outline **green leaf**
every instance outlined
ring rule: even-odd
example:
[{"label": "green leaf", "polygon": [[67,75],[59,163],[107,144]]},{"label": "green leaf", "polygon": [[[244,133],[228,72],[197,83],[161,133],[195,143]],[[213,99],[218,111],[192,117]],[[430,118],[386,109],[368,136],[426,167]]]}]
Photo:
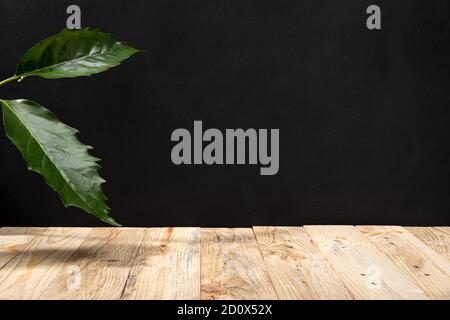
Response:
[{"label": "green leaf", "polygon": [[72,206],[80,208],[108,224],[119,226],[108,214],[109,210],[106,204],[106,197],[102,191],[101,184],[105,182],[97,173],[100,167],[97,163],[98,159],[92,156],[88,152],[92,147],[81,144],[76,137],[77,130],[66,125],[58,120],[53,113],[36,103],[28,100],[0,100],[3,110],[3,120],[7,136],[18,148],[27,162],[29,169],[42,175],[49,186],[57,192],[65,206]]},{"label": "green leaf", "polygon": [[37,76],[50,79],[84,76],[88,76],[105,71],[110,68],[118,65],[125,60],[139,51],[113,39],[110,35],[96,30],[89,30],[89,27],[78,31],[72,31],[65,29],[59,33],[45,40],[41,41],[23,55],[19,62],[16,73],[17,77]]}]

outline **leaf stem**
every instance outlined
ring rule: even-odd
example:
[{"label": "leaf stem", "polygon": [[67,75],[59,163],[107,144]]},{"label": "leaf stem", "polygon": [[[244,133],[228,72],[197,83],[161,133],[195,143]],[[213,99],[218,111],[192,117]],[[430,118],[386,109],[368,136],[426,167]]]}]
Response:
[{"label": "leaf stem", "polygon": [[16,80],[20,78],[20,77],[15,75],[11,77],[2,81],[0,81],[0,87],[7,84],[8,83]]}]

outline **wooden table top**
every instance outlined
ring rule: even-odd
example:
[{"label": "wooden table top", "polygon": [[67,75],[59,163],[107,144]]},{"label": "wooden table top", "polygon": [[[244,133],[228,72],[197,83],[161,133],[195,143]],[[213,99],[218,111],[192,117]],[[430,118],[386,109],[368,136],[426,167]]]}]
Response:
[{"label": "wooden table top", "polygon": [[258,299],[450,299],[450,227],[332,226],[306,226],[300,227],[206,228],[0,228],[0,299]]}]

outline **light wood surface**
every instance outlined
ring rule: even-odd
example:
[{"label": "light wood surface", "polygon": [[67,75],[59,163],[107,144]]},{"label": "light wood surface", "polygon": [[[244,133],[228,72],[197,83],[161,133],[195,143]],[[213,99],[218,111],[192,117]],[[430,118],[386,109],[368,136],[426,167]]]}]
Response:
[{"label": "light wood surface", "polygon": [[200,299],[200,228],[157,228],[148,230],[123,293],[122,299],[175,300],[175,299],[192,300],[196,300]]},{"label": "light wood surface", "polygon": [[9,262],[0,269],[0,299],[38,299],[42,293],[46,288],[66,265],[67,260],[76,250],[86,238],[91,229],[85,229],[73,228],[69,229],[53,228],[48,230],[46,235],[32,238],[28,245],[14,256]]},{"label": "light wood surface", "polygon": [[382,254],[376,246],[358,230],[351,226],[306,226],[305,229],[316,244],[325,255],[344,282],[352,294],[357,299],[427,299],[426,295],[412,279],[399,272],[395,265],[389,258]]},{"label": "light wood surface", "polygon": [[0,299],[250,299],[450,299],[450,228],[442,227],[429,228],[421,227],[410,228],[379,226],[307,226],[297,227],[205,228],[0,228]]},{"label": "light wood surface", "polygon": [[269,271],[270,277],[280,299],[350,299],[353,298],[317,246],[314,245],[304,229],[300,227],[278,228],[280,227],[255,227],[254,231],[265,262]]},{"label": "light wood surface", "polygon": [[35,237],[41,237],[45,235],[46,229],[32,228],[25,228],[21,229],[15,228],[1,228],[0,231],[0,268],[6,264],[16,255],[25,249],[29,242]]},{"label": "light wood surface", "polygon": [[450,293],[450,263],[443,257],[439,255],[420,241],[404,228],[400,227],[383,227],[385,226],[369,227],[358,227],[358,229],[366,235],[370,240],[374,242],[382,253],[388,257],[396,266],[400,273],[409,278],[413,278],[419,287],[426,292],[432,299],[447,299]]},{"label": "light wood surface", "polygon": [[406,229],[419,239],[424,243],[434,250],[439,254],[445,257],[450,261],[450,227],[434,227],[430,228],[422,227],[407,227]]},{"label": "light wood surface", "polygon": [[139,248],[144,238],[145,233],[145,229],[109,228],[98,228],[92,230],[87,237],[78,248],[65,262],[66,268],[61,268],[39,297],[41,299],[100,299],[107,300],[120,298],[124,287],[128,278]]},{"label": "light wood surface", "polygon": [[230,300],[239,299],[254,300],[277,299],[277,295],[274,289],[253,232],[252,229],[201,229],[201,236],[202,245],[201,256],[201,298],[207,300]]}]

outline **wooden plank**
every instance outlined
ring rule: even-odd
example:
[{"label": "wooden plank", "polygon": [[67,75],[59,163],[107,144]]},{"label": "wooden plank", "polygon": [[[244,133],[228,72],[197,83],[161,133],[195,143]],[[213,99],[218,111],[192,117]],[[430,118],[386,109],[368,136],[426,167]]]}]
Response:
[{"label": "wooden plank", "polygon": [[4,227],[0,229],[0,269],[5,265],[15,256],[25,249],[28,244],[37,236],[42,236],[46,234],[46,228],[22,228]]},{"label": "wooden plank", "polygon": [[201,229],[201,298],[205,300],[222,300],[237,299],[248,300],[255,299],[270,300],[278,298],[271,282],[260,251],[253,233],[252,229],[234,229],[219,228],[215,229]]},{"label": "wooden plank", "polygon": [[426,294],[415,283],[411,278],[407,277],[399,271],[391,260],[380,252],[373,243],[354,227],[350,226],[305,226],[305,229],[327,258],[355,299],[427,299]]},{"label": "wooden plank", "polygon": [[438,253],[443,256],[450,262],[450,227],[407,227],[406,229],[423,242]]},{"label": "wooden plank", "polygon": [[88,234],[90,230],[89,228],[50,228],[45,236],[37,236],[33,238],[29,244],[4,266],[0,269],[0,299],[37,299],[42,293],[50,282],[63,267],[65,262],[70,256],[79,246]]},{"label": "wooden plank", "polygon": [[134,266],[132,270],[123,294],[122,299],[169,300],[200,300],[200,228],[155,228],[153,229],[148,229]]},{"label": "wooden plank", "polygon": [[271,279],[279,298],[284,300],[297,299],[318,299],[322,300],[327,299],[353,299],[350,294],[317,246],[313,244],[310,238],[302,227],[254,227],[254,231],[261,251]]},{"label": "wooden plank", "polygon": [[382,253],[390,258],[405,276],[413,278],[420,288],[430,297],[434,299],[450,299],[450,263],[444,258],[431,249],[405,229],[401,227],[373,226],[361,226],[357,228],[372,241]]},{"label": "wooden plank", "polygon": [[90,299],[99,300],[97,299],[108,300],[119,299],[125,286],[140,247],[145,235],[145,229],[139,228],[95,228],[89,234],[76,251],[65,261],[64,266],[55,275],[40,297],[40,299],[62,299],[79,300]]}]

